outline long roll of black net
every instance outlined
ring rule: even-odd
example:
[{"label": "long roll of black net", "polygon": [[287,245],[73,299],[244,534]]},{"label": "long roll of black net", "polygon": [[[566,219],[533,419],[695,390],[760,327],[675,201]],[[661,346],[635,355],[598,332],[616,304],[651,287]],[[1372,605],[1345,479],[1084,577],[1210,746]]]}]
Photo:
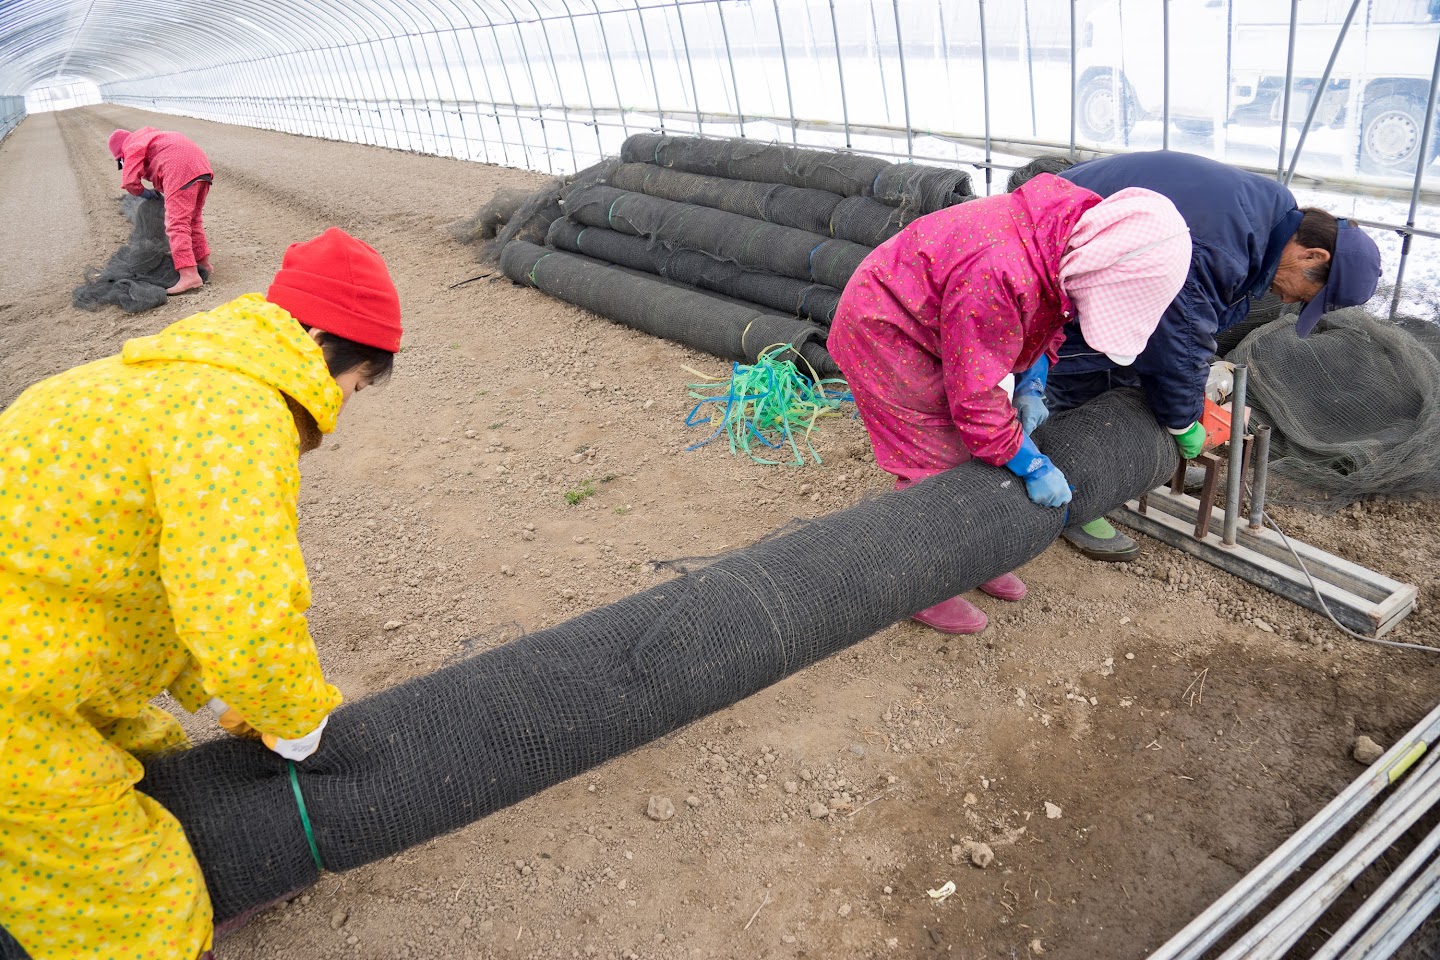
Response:
[{"label": "long roll of black net", "polygon": [[1014,170],[1007,181],[1006,192],[1013,192],[1035,176],[1041,173],[1059,174],[1074,165],[1076,161],[1066,156],[1060,155],[1045,155],[1037,158]]},{"label": "long roll of black net", "polygon": [[620,165],[606,180],[610,185],[620,189],[678,202],[708,207],[768,222],[825,235],[830,233],[831,215],[844,198],[838,194],[815,189],[731,179],[687,173],[649,164],[628,163]]},{"label": "long roll of black net", "polygon": [[[903,491],[883,495],[726,556],[690,574],[337,710],[315,757],[293,768],[250,740],[223,739],[150,762],[141,788],[178,816],[204,871],[218,922],[224,925],[319,879],[295,797],[302,796],[320,862],[329,870],[345,870],[378,860],[479,819],[743,699],[925,607],[1020,566],[1043,551],[1061,532],[1067,512],[1035,506],[1009,472],[973,461]],[[1134,392],[1114,391],[1085,406],[1055,415],[1035,438],[1077,489],[1067,517],[1074,523],[1094,518],[1163,481],[1177,466],[1174,445]],[[834,576],[813,577],[814,556],[830,557]]]},{"label": "long roll of black net", "polygon": [[914,216],[931,213],[975,197],[969,175],[959,170],[915,164],[894,164],[877,176],[873,191],[876,198]]},{"label": "long roll of black net", "polygon": [[1248,400],[1260,420],[1271,425],[1271,497],[1280,501],[1297,501],[1338,508],[1358,499],[1377,496],[1435,497],[1440,494],[1440,337],[1433,324],[1414,324],[1414,329],[1370,315],[1362,306],[1326,314],[1309,338],[1297,337],[1293,320],[1287,316],[1252,331],[1226,358],[1248,366]]},{"label": "long roll of black net", "polygon": [[[129,239],[112,256],[103,269],[87,268],[84,283],[72,289],[72,304],[78,308],[94,311],[108,305],[115,305],[130,313],[142,312],[163,305],[167,299],[166,289],[179,281],[179,274],[172,259],[164,222],[164,200],[159,198],[143,199],[127,195],[121,202],[121,211],[132,223]],[[202,278],[208,278],[208,271],[201,268]]]},{"label": "long roll of black net", "polygon": [[849,240],[868,247],[877,246],[896,234],[907,224],[917,217],[917,213],[904,211],[871,198],[858,196],[846,198],[836,206],[830,221],[830,231],[835,237]]},{"label": "long roll of black net", "polygon": [[891,165],[879,159],[846,153],[790,147],[741,139],[715,139],[688,137],[673,137],[661,134],[634,134],[622,145],[621,158],[628,163],[647,163],[695,174],[818,189],[846,196],[874,194],[875,179]]},{"label": "long roll of black net", "polygon": [[790,344],[804,359],[801,370],[807,363],[823,376],[839,375],[839,369],[825,348],[826,330],[811,322],[768,311],[583,256],[513,240],[502,252],[500,267],[509,278],[643,332],[681,342],[723,358],[754,363],[765,348],[777,344]]},{"label": "long roll of black net", "polygon": [[546,238],[546,245],[637,270],[641,270],[694,287],[721,293],[806,318],[828,327],[838,306],[841,291],[831,287],[764,272],[753,271],[698,251],[670,249],[642,238],[599,227],[584,226],[562,218],[553,223]]},{"label": "long roll of black net", "polygon": [[658,241],[671,247],[698,250],[754,270],[770,272],[842,289],[870,249],[861,245],[722,211],[624,191],[603,184],[568,192],[564,199],[567,217],[580,224],[602,227]]}]

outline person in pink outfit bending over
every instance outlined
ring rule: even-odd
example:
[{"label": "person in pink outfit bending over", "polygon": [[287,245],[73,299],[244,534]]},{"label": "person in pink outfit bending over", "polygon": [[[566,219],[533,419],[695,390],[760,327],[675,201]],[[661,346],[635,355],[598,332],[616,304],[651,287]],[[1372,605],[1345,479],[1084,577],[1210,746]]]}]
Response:
[{"label": "person in pink outfit bending over", "polygon": [[[847,378],[880,467],[894,476],[898,490],[973,458],[1005,468],[1024,480],[1030,500],[1050,508],[1068,504],[1072,492],[1063,474],[1025,434],[1002,382],[1011,375],[1043,379],[1064,337],[1064,324],[1077,319],[1088,343],[1121,364],[1133,363],[1186,278],[1192,254],[1188,228],[1170,200],[1152,191],[1130,187],[1105,198],[1052,175],[1042,173],[1011,194],[974,200],[919,218],[867,256],[846,287],[828,337],[828,348]],[[986,627],[986,614],[959,595],[913,615],[915,620],[946,633],[977,633]],[[1025,584],[1011,572],[981,585],[982,592],[1016,602],[1026,596]]]},{"label": "person in pink outfit bending over", "polygon": [[[181,134],[145,127],[133,132],[117,128],[109,138],[108,147],[122,172],[122,188],[136,196],[163,196],[165,203],[165,223],[173,260],[180,279],[166,293],[173,295],[201,288],[203,281],[199,269],[210,272],[209,247],[203,228],[202,213],[213,178],[208,158],[196,144]],[[154,189],[147,189],[141,180],[149,180]]]}]

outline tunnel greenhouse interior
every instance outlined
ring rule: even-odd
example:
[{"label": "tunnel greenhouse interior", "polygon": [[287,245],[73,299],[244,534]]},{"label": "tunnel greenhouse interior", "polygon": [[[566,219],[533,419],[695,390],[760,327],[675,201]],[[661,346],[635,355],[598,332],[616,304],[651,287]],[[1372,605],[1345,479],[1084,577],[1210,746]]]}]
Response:
[{"label": "tunnel greenhouse interior", "polygon": [[[1166,954],[1164,945],[1365,771],[1358,740],[1392,747],[1434,703],[1436,657],[1352,644],[1336,624],[1146,539],[1140,560],[1080,567],[1016,489],[1010,513],[974,506],[986,475],[966,473],[948,502],[933,486],[925,508],[989,540],[956,568],[1023,564],[1036,589],[1021,607],[985,599],[990,632],[938,640],[888,608],[920,596],[918,559],[870,577],[845,566],[899,530],[912,551],[946,549],[945,537],[896,512],[889,482],[826,350],[825,328],[859,259],[916,216],[1007,191],[1007,180],[1037,157],[1063,164],[1138,151],[1177,151],[1288,184],[1301,206],[1316,205],[1365,228],[1381,249],[1382,277],[1365,322],[1392,322],[1440,345],[1440,0],[0,0],[0,254],[19,266],[0,282],[0,412],[41,380],[267,284],[289,244],[336,224],[373,244],[388,260],[406,313],[394,382],[348,403],[347,424],[303,462],[300,523],[312,623],[328,672],[368,723],[362,753],[402,767],[377,705],[427,725],[427,742],[471,758],[511,757],[493,786],[582,723],[576,703],[607,682],[622,732],[608,762],[555,760],[566,774],[488,793],[473,811],[443,772],[404,802],[465,807],[440,829],[365,848],[363,831],[316,799],[321,827],[291,817],[290,798],[352,788],[248,760],[203,714],[181,719],[203,755],[227,766],[212,792],[185,793],[183,764],[154,769],[154,787],[199,819],[213,800],[240,825],[209,849],[239,850],[214,958],[991,956],[1071,959]],[[840,181],[883,169],[897,183],[912,169],[944,187],[924,205],[899,188],[881,203],[879,173],[843,200],[885,221],[859,238],[836,229],[841,188],[788,274],[775,264],[725,260],[724,283],[675,292],[695,262],[659,254],[655,233],[606,230],[679,143],[834,158]],[[214,282],[194,295],[85,314],[76,288],[136,239],[105,135],[119,125],[183,130],[214,162]],[[1420,606],[1395,636],[1431,648],[1440,625],[1439,500],[1325,493],[1271,507],[1295,538],[1419,588]],[[718,429],[704,414],[748,364],[763,369],[768,346],[814,378],[804,443],[772,444]],[[652,657],[683,649],[690,582],[716,607],[693,615],[776,632],[770,649],[685,678],[690,699],[671,728],[642,696]],[[1051,434],[1071,445],[1075,477],[1104,478],[1106,510],[1128,498],[1114,472],[1085,459],[1083,427],[1142,484],[1171,475],[1171,441],[1123,399]],[[738,346],[717,335],[680,345],[598,320],[595,303],[652,300],[691,328],[727,310]],[[1295,361],[1337,419],[1363,420],[1362,365],[1312,351]],[[459,242],[505,199],[544,222],[509,249]],[[496,736],[456,689],[515,696],[546,719]],[[1440,425],[1440,357],[1418,354],[1374,377],[1428,379],[1414,394],[1427,423]],[[608,610],[627,611],[648,647],[610,663]],[[852,639],[825,618],[826,604],[862,600],[878,614]],[[540,260],[573,267],[582,295],[547,297]],[[660,221],[684,204],[681,167],[644,215]],[[1432,917],[1408,945],[1410,960],[1440,948]],[[1417,451],[1411,471],[1434,485],[1434,450]],[[799,175],[777,197],[822,193]],[[828,630],[811,658],[795,638]],[[500,654],[533,655],[542,667],[512,666]]]}]

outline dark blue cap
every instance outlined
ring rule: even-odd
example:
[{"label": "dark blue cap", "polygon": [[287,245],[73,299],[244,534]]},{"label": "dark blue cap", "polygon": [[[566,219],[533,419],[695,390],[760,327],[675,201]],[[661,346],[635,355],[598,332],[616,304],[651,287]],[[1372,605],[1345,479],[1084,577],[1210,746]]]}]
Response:
[{"label": "dark blue cap", "polygon": [[1323,314],[1332,310],[1366,303],[1376,291],[1381,267],[1379,250],[1373,239],[1361,229],[1342,218],[1338,218],[1338,227],[1334,252],[1331,259],[1329,277],[1322,290],[1301,309],[1296,326],[1297,335],[1307,337],[1315,328]]}]

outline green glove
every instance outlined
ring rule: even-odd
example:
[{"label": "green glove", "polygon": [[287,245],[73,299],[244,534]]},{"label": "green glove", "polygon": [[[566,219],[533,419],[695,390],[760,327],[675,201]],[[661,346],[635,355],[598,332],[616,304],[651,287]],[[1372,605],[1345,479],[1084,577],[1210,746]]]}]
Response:
[{"label": "green glove", "polygon": [[1186,428],[1180,429],[1168,428],[1177,446],[1182,457],[1187,460],[1194,459],[1202,452],[1206,438],[1206,432],[1201,423],[1197,421]]}]

